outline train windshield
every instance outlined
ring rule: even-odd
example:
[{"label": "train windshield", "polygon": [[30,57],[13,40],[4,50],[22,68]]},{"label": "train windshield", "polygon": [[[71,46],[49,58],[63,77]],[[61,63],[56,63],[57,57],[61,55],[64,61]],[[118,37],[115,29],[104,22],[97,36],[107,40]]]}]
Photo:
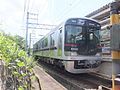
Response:
[{"label": "train windshield", "polygon": [[82,40],[82,34],[81,36],[78,34],[82,33],[82,27],[81,26],[67,25],[66,24],[65,35],[65,43],[68,44],[74,45],[75,43],[75,45],[78,44],[77,41]]}]

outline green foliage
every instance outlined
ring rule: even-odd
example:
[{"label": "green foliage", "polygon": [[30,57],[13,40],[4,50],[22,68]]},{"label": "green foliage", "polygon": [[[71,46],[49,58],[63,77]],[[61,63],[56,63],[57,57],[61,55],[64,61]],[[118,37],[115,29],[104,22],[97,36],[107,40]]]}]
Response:
[{"label": "green foliage", "polygon": [[20,68],[21,67],[25,66],[25,63],[20,61],[21,62],[17,62],[17,64]]},{"label": "green foliage", "polygon": [[[9,70],[13,71],[12,72],[12,76],[13,74],[16,78],[17,76],[17,78],[20,83],[22,82],[24,84],[21,84],[18,88],[18,90],[25,90],[23,89],[27,87],[26,86],[29,86],[26,84],[29,84],[25,82],[27,81],[26,77],[29,78],[33,66],[35,64],[32,58],[33,57],[28,57],[25,51],[24,50],[24,39],[22,37],[18,36],[14,36],[8,35],[3,32],[0,32],[0,55],[2,55],[2,58],[4,61]],[[22,79],[26,79],[26,81],[25,80],[21,81]],[[24,85],[25,85],[26,85],[25,87]]]},{"label": "green foliage", "polygon": [[19,90],[23,90],[25,89],[21,86],[17,89]]},{"label": "green foliage", "polygon": [[[0,33],[0,54],[2,54],[3,59],[6,60],[7,65],[11,60],[12,59],[18,58],[17,57],[15,54],[16,54],[18,49],[16,44],[13,40],[8,37],[6,37],[8,36],[3,33]],[[11,36],[11,38],[12,38],[12,37]]]},{"label": "green foliage", "polygon": [[25,50],[25,39],[22,37],[18,35],[17,35],[15,36],[14,37],[14,41],[18,44],[21,49]]},{"label": "green foliage", "polygon": [[25,51],[21,49],[16,41],[15,37],[8,35],[2,32],[0,32],[0,54],[2,54],[2,56],[6,63],[8,64],[12,61],[18,58],[24,57],[25,58],[27,56]]}]

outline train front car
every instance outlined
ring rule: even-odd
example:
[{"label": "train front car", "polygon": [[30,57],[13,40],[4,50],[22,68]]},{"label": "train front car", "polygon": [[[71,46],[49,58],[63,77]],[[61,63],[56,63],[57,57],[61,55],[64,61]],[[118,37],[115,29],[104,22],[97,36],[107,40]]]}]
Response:
[{"label": "train front car", "polygon": [[65,25],[64,38],[64,54],[66,58],[66,61],[63,61],[65,68],[68,72],[75,73],[82,73],[95,72],[98,68],[101,62],[101,55],[100,38],[100,34],[99,32],[101,28],[100,24],[92,20],[80,18],[74,18],[66,21]]}]

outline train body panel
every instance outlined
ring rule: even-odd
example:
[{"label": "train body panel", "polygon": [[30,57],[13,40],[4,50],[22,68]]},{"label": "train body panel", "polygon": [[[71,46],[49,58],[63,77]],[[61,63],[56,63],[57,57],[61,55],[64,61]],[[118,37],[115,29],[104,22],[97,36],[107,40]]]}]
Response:
[{"label": "train body panel", "polygon": [[[33,52],[34,56],[37,56],[43,58],[41,59],[45,59],[53,64],[58,64],[56,65],[64,66],[65,70],[66,70],[72,73],[87,73],[97,69],[97,68],[100,64],[101,60],[101,53],[100,40],[100,36],[99,32],[100,28],[100,24],[94,21],[88,19],[78,18],[72,18],[67,20],[58,26],[52,31],[44,37],[34,44],[33,48]],[[75,63],[78,62],[80,63]],[[81,66],[80,64],[81,62]],[[92,65],[93,63],[93,67]],[[77,64],[79,65],[76,65]],[[85,65],[82,65],[83,64]]]}]

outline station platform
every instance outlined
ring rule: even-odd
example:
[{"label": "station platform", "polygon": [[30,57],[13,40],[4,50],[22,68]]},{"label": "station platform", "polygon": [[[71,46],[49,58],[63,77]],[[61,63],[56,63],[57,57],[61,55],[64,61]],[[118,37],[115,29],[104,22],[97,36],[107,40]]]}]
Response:
[{"label": "station platform", "polygon": [[35,74],[38,78],[40,82],[41,90],[68,90],[58,82],[48,74],[40,67],[39,66],[35,66],[34,69],[33,69]]}]

